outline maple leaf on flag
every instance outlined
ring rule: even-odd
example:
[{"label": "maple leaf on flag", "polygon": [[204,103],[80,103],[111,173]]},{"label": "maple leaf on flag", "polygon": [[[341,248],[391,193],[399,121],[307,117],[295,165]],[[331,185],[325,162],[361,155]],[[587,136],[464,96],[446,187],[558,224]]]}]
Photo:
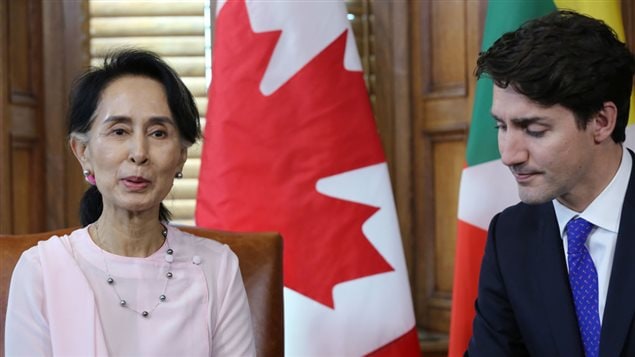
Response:
[{"label": "maple leaf on flag", "polygon": [[343,62],[347,31],[343,33],[281,87],[268,96],[263,95],[259,87],[281,31],[255,33],[251,28],[244,1],[228,1],[221,10],[216,20],[213,70],[197,205],[197,222],[202,225],[229,230],[279,231],[284,239],[284,286],[331,308],[335,308],[332,291],[335,284],[394,270],[362,233],[363,224],[378,208],[323,195],[315,189],[318,180],[385,161],[367,96],[359,96],[361,86],[365,90],[362,72],[345,70]]}]

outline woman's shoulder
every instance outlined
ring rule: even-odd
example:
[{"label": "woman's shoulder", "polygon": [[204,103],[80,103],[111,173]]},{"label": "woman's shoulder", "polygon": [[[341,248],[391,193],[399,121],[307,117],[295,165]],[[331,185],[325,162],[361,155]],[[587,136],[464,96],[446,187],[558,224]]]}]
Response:
[{"label": "woman's shoulder", "polygon": [[47,239],[42,241],[39,241],[36,246],[30,249],[51,249],[63,247],[67,250],[71,249],[70,248],[70,241],[76,241],[80,239],[86,238],[88,235],[87,228],[83,227],[74,230],[66,234],[53,235]]},{"label": "woman's shoulder", "polygon": [[42,254],[58,254],[61,252],[66,251],[67,242],[72,237],[79,237],[82,233],[82,229],[78,229],[68,234],[62,235],[53,235],[43,240],[38,241],[34,245],[22,252],[21,256],[20,256],[18,265],[23,268],[26,267],[30,267],[30,269],[41,269],[42,261]]},{"label": "woman's shoulder", "polygon": [[180,251],[194,255],[205,256],[234,256],[234,254],[227,245],[210,238],[200,237],[184,231],[174,226],[168,226],[168,231],[172,238],[170,243],[176,249],[177,247]]},{"label": "woman's shoulder", "polygon": [[68,240],[72,238],[77,238],[85,234],[85,228],[81,228],[73,231],[68,234],[62,234],[49,236],[48,238],[38,241],[32,246],[24,251],[22,255],[25,259],[34,260],[39,260],[40,250],[52,247],[56,247],[61,245],[65,245]]}]

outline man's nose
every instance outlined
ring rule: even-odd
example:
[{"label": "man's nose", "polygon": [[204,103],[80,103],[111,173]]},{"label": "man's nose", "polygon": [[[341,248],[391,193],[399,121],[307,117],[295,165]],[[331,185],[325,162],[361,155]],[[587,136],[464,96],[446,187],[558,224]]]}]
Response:
[{"label": "man's nose", "polygon": [[524,163],[528,158],[528,152],[522,137],[522,133],[508,130],[507,132],[498,136],[498,144],[502,162],[507,166],[512,166]]}]

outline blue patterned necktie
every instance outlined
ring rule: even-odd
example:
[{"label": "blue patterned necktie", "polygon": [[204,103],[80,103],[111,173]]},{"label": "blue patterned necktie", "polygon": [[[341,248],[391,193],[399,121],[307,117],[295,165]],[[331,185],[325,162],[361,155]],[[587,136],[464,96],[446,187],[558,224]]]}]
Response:
[{"label": "blue patterned necktie", "polygon": [[595,357],[599,356],[600,331],[601,327],[599,318],[598,289],[598,279],[597,272],[591,257],[585,245],[587,238],[593,227],[591,223],[581,218],[575,218],[568,222],[566,227],[568,243],[568,253],[569,277],[570,285],[572,290],[577,318],[586,357]]}]

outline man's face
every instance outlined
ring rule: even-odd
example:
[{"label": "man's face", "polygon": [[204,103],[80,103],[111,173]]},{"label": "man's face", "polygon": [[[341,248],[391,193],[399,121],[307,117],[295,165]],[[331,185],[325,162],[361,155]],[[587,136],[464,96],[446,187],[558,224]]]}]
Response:
[{"label": "man's face", "polygon": [[573,112],[560,105],[546,107],[532,101],[509,86],[504,89],[494,85],[492,111],[498,130],[498,144],[502,162],[509,167],[518,184],[520,200],[529,204],[544,203],[556,198],[565,205],[575,210],[575,202],[588,201],[586,196],[594,194],[589,188],[593,181],[593,170],[592,149],[595,144],[589,124],[584,131],[577,127]]}]

